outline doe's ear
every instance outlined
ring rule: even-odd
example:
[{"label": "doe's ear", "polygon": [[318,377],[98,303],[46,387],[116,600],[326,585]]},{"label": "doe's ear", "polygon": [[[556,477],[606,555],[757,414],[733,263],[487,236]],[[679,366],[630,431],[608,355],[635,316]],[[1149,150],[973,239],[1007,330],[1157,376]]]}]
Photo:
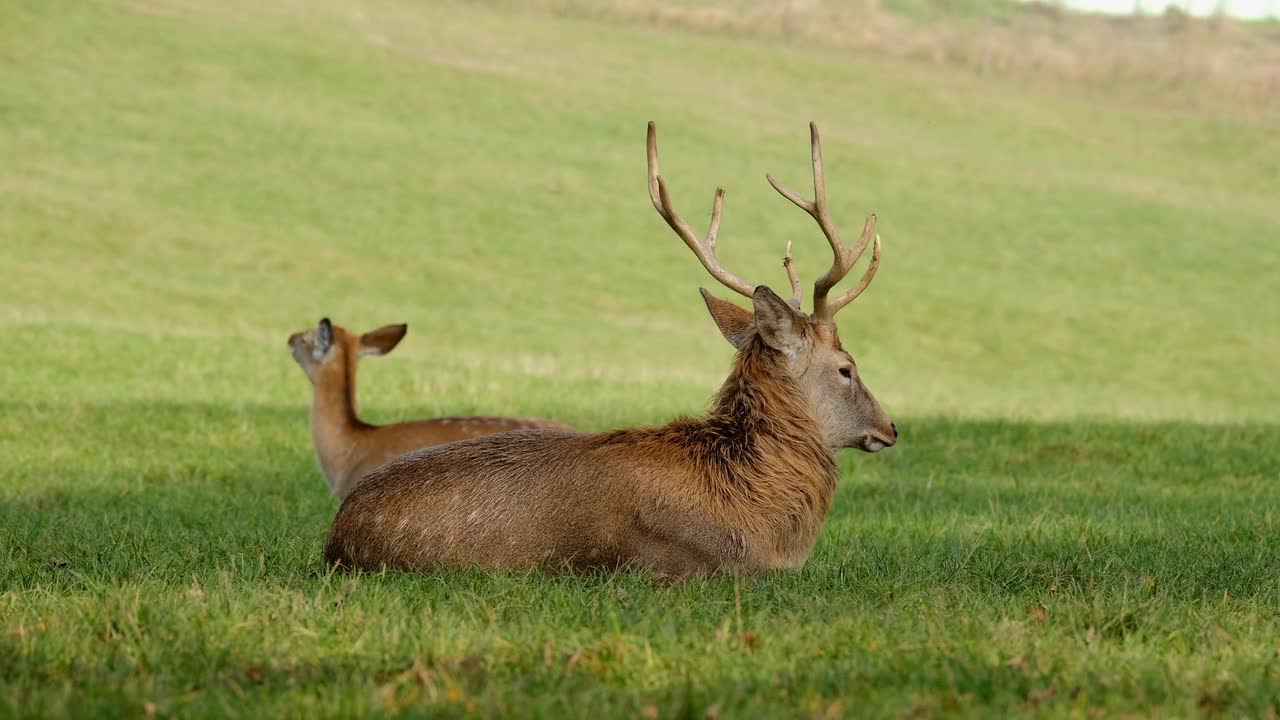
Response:
[{"label": "doe's ear", "polygon": [[313,356],[317,361],[322,359],[327,353],[333,343],[333,331],[331,322],[329,318],[325,317],[320,320],[316,328],[315,341],[313,349]]},{"label": "doe's ear", "polygon": [[752,324],[755,320],[753,313],[730,302],[717,298],[704,288],[698,288],[713,319],[727,341],[735,348],[741,348],[753,329]]},{"label": "doe's ear", "polygon": [[384,355],[394,349],[407,333],[407,324],[396,324],[384,326],[366,333],[360,337],[359,354],[363,356],[368,355]]},{"label": "doe's ear", "polygon": [[804,340],[801,326],[802,318],[790,305],[767,286],[758,285],[753,292],[754,320],[756,329],[768,346],[792,356],[802,347]]}]

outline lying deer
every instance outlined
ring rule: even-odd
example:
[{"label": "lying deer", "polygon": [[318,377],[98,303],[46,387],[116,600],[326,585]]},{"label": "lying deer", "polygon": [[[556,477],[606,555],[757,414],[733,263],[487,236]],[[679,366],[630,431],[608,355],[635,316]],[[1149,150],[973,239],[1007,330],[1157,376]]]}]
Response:
[{"label": "lying deer", "polygon": [[[376,470],[342,503],[324,550],[328,562],[361,569],[394,568],[424,570],[446,566],[522,570],[532,568],[647,568],[668,580],[725,570],[753,572],[800,567],[806,562],[833,497],[837,478],[836,451],[850,446],[874,453],[896,442],[897,428],[863,383],[852,358],[840,342],[833,316],[867,289],[880,264],[881,246],[871,214],[855,247],[843,245],[827,208],[819,134],[810,126],[815,200],[804,199],[767,176],[774,189],[814,217],[834,252],[833,266],[815,282],[813,314],[801,312],[801,288],[788,246],[784,263],[793,292],[789,301],[724,269],[714,254],[723,204],[723,189],[716,189],[709,230],[702,240],[676,212],[659,169],[654,124],[648,124],[649,193],[657,211],[717,281],[753,302],[750,311],[701,291],[712,318],[737,353],[732,369],[705,418],[679,418],[662,427],[626,429],[592,435],[546,430],[504,434],[409,453]],[[833,299],[829,297],[875,237],[870,267],[854,287]]]},{"label": "lying deer", "polygon": [[535,428],[552,428],[571,432],[569,426],[551,420],[496,417],[449,417],[379,426],[360,421],[355,408],[355,374],[359,358],[368,355],[384,355],[394,349],[407,333],[407,325],[388,325],[358,336],[323,318],[315,329],[293,334],[288,341],[293,356],[313,384],[311,425],[316,454],[331,491],[340,498],[345,498],[368,472],[397,456],[420,448],[498,433]]}]

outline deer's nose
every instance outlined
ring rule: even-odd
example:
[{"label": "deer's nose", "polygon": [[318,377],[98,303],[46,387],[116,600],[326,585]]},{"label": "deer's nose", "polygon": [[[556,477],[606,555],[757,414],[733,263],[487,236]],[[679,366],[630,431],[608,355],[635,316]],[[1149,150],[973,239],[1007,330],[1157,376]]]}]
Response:
[{"label": "deer's nose", "polygon": [[895,423],[891,422],[891,427],[895,442],[898,437],[898,431]]}]

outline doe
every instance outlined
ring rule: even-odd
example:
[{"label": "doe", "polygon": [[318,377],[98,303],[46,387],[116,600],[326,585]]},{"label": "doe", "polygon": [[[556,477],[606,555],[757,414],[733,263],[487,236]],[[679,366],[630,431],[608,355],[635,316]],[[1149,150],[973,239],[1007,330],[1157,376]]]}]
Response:
[{"label": "doe", "polygon": [[361,421],[357,413],[355,403],[355,376],[359,357],[383,355],[394,349],[407,333],[407,324],[387,325],[359,336],[323,318],[314,329],[292,334],[288,341],[293,356],[313,385],[311,428],[316,455],[331,490],[338,498],[345,498],[367,473],[395,457],[416,449],[492,434],[532,428],[573,429],[559,422],[537,418],[526,419],[499,417],[448,417],[378,426]]},{"label": "doe", "polygon": [[[724,269],[714,254],[725,193],[717,187],[708,233],[701,239],[676,212],[659,169],[655,129],[650,122],[647,141],[649,192],[656,210],[717,281],[753,302],[750,311],[701,291],[712,319],[737,351],[732,370],[704,418],[678,418],[664,426],[588,434],[551,430],[526,431],[470,440],[406,454],[377,470],[341,504],[324,551],[328,563],[363,569],[393,568],[417,570],[473,566],[502,570],[548,569],[645,568],[669,580],[724,571],[756,572],[800,567],[806,562],[834,495],[837,480],[836,451],[849,446],[873,453],[896,443],[897,428],[862,381],[852,357],[841,344],[833,316],[865,290],[880,266],[881,247],[873,214],[867,218],[858,241],[852,248],[844,246],[827,209],[820,140],[816,126],[810,125],[815,200],[804,199],[767,176],[774,189],[814,217],[835,254],[831,268],[815,282],[812,315],[801,312],[801,288],[788,246],[784,264],[793,290],[789,301]],[[868,268],[857,285],[833,299],[828,295],[870,245],[874,247]]]}]

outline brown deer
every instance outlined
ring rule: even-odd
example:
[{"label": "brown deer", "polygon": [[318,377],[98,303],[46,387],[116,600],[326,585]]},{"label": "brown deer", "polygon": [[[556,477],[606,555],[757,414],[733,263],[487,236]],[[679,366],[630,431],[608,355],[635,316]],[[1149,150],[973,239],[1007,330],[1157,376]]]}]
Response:
[{"label": "brown deer", "polygon": [[[648,124],[649,192],[656,210],[716,280],[753,301],[750,311],[701,291],[711,316],[737,353],[732,370],[704,418],[679,418],[662,427],[625,429],[594,435],[545,430],[503,434],[409,453],[376,470],[345,500],[335,519],[324,552],[329,563],[364,569],[386,567],[417,570],[471,566],[504,570],[547,569],[646,568],[668,580],[721,571],[755,572],[800,567],[806,562],[833,497],[837,479],[836,450],[850,446],[873,453],[896,442],[897,428],[863,383],[851,355],[841,346],[833,316],[865,290],[879,267],[881,246],[871,214],[855,247],[843,245],[827,208],[819,134],[810,125],[815,200],[804,199],[767,177],[776,190],[814,217],[835,253],[832,267],[815,282],[813,314],[802,313],[800,284],[788,248],[784,264],[793,290],[790,302],[727,271],[716,258],[715,248],[723,204],[723,189],[716,189],[709,231],[701,240],[675,210],[659,168],[654,124]],[[872,259],[860,283],[832,300],[828,293],[849,271],[875,237]]]},{"label": "brown deer", "polygon": [[361,421],[355,408],[355,376],[359,357],[385,354],[394,349],[407,333],[407,324],[388,325],[358,336],[324,317],[314,329],[292,334],[288,341],[293,356],[313,385],[311,426],[316,455],[331,490],[338,498],[345,498],[367,473],[395,457],[420,448],[498,433],[535,428],[552,428],[569,431],[570,427],[552,420],[497,417],[448,417],[378,426]]}]

